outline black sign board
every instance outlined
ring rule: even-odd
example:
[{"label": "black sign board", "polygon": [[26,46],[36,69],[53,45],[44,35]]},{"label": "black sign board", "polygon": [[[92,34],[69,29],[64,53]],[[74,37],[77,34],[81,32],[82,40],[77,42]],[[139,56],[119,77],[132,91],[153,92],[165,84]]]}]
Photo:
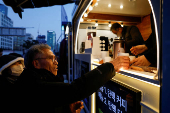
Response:
[{"label": "black sign board", "polygon": [[100,87],[98,91],[96,93],[96,113],[141,113],[141,107],[140,103],[141,99],[141,93],[140,91],[128,86],[112,80],[111,80],[104,85],[105,86]]}]

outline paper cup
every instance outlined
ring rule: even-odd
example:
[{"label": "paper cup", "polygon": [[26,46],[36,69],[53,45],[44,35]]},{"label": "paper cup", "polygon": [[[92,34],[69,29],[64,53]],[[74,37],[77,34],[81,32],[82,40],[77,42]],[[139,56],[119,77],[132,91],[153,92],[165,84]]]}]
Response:
[{"label": "paper cup", "polygon": [[109,56],[109,52],[107,51],[101,51],[101,56],[104,62],[105,62],[105,57],[108,57]]},{"label": "paper cup", "polygon": [[133,56],[129,56],[130,60],[131,61],[135,59],[137,57]]},{"label": "paper cup", "polygon": [[129,56],[129,53],[118,53],[118,56]]},{"label": "paper cup", "polygon": [[104,61],[106,62],[110,62],[111,61],[111,57],[105,57]]},{"label": "paper cup", "polygon": [[125,52],[124,48],[121,48],[119,49],[120,53],[125,53]]}]

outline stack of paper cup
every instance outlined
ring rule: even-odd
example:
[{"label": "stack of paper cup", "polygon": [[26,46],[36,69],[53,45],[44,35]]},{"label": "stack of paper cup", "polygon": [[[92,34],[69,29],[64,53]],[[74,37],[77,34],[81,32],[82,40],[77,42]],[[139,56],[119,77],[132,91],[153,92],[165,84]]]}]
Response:
[{"label": "stack of paper cup", "polygon": [[109,56],[109,52],[107,51],[101,51],[101,56],[104,62],[105,62],[105,57],[108,57]]},{"label": "stack of paper cup", "polygon": [[118,56],[129,56],[130,59],[131,62],[133,60],[137,57],[133,56],[130,56],[129,55],[129,53],[119,53]]}]

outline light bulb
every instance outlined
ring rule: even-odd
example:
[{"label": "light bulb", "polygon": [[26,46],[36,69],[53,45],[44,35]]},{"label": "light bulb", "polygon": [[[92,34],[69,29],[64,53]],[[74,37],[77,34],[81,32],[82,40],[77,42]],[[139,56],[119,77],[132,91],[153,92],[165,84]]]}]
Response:
[{"label": "light bulb", "polygon": [[88,16],[86,12],[84,15],[84,17],[87,17]]},{"label": "light bulb", "polygon": [[120,5],[120,9],[123,9],[123,5]]},{"label": "light bulb", "polygon": [[80,22],[83,22],[85,20],[82,18],[81,17]]},{"label": "light bulb", "polygon": [[111,24],[107,25],[110,27],[111,27]]},{"label": "light bulb", "polygon": [[96,2],[95,6],[98,6],[98,2]]},{"label": "light bulb", "polygon": [[90,11],[94,9],[93,8],[91,5],[89,8]]},{"label": "light bulb", "polygon": [[98,26],[98,23],[95,23],[95,26]]},{"label": "light bulb", "polygon": [[108,4],[108,7],[111,7],[111,4]]}]

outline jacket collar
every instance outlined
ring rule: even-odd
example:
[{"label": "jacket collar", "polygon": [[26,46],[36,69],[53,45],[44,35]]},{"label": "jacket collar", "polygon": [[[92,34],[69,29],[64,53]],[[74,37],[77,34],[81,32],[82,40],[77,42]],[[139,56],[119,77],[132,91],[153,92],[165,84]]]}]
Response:
[{"label": "jacket collar", "polygon": [[45,69],[38,69],[35,68],[31,69],[26,69],[25,71],[33,73],[32,72],[36,75],[34,76],[36,76],[40,79],[47,82],[62,82],[59,78],[59,77],[54,75],[54,74],[49,71]]},{"label": "jacket collar", "polygon": [[122,36],[124,37],[127,30],[127,26],[124,26],[122,32]]}]

